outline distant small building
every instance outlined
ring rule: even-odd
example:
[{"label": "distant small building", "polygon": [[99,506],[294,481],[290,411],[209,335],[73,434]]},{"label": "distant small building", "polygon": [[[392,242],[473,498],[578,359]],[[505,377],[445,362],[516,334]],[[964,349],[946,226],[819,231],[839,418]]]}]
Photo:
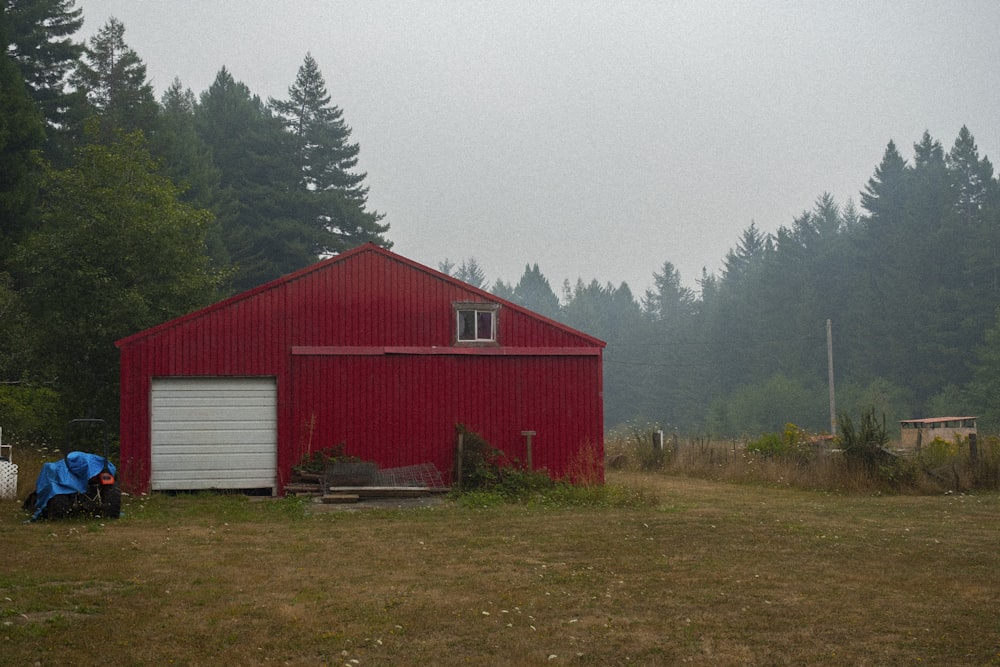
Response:
[{"label": "distant small building", "polygon": [[923,445],[930,442],[936,438],[952,443],[956,437],[966,438],[977,433],[976,416],[964,416],[962,417],[943,417],[907,420],[900,421],[901,433],[900,447],[904,450],[919,451]]}]

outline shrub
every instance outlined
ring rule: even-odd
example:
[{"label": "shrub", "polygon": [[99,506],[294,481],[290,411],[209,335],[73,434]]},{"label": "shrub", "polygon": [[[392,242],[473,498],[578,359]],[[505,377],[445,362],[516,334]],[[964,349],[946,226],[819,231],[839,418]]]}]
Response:
[{"label": "shrub", "polygon": [[777,458],[805,464],[812,458],[812,449],[809,432],[789,422],[781,434],[773,433],[766,433],[756,440],[746,444],[746,452],[756,454],[764,458]]},{"label": "shrub", "polygon": [[488,490],[499,484],[502,478],[501,471],[507,464],[505,453],[494,447],[480,435],[467,429],[464,425],[458,424],[455,429],[462,438],[462,448],[460,470],[460,486],[462,490]]},{"label": "shrub", "polygon": [[293,466],[293,471],[301,473],[305,472],[323,474],[331,464],[349,462],[356,462],[361,460],[356,457],[344,455],[345,443],[340,443],[336,445],[327,447],[305,454],[297,465]]},{"label": "shrub", "polygon": [[839,442],[847,465],[861,469],[877,481],[884,482],[897,486],[914,483],[916,476],[916,470],[914,466],[903,461],[888,449],[889,438],[886,429],[884,413],[880,423],[875,414],[875,408],[870,408],[862,413],[859,428],[855,429],[853,422],[847,413],[841,413],[838,422],[840,435]]}]

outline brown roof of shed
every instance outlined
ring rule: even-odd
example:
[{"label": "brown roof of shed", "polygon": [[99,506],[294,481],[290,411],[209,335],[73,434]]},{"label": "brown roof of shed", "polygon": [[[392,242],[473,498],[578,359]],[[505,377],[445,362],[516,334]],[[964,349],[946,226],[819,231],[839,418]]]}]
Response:
[{"label": "brown roof of shed", "polygon": [[959,421],[973,419],[978,419],[974,416],[954,416],[950,417],[941,417],[917,419],[900,420],[900,423],[923,424],[928,424],[955,421]]}]

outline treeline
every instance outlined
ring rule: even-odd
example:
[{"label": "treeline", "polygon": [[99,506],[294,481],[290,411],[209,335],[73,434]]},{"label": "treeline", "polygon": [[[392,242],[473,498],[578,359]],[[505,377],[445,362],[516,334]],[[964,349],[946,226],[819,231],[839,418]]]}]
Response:
[{"label": "treeline", "polygon": [[[358,149],[340,108],[333,104],[318,64],[307,54],[285,98],[262,100],[223,66],[209,89],[197,95],[176,80],[157,101],[141,58],[125,42],[125,27],[113,18],[85,44],[75,38],[83,19],[73,0],[0,0],[0,414],[5,434],[38,441],[70,417],[102,417],[117,426],[118,353],[112,343],[120,338],[368,241],[391,248],[384,216],[368,208],[365,174],[357,170]],[[926,132],[905,159],[891,141],[855,207],[826,195],[772,235],[751,224],[735,242],[719,275],[705,273],[690,290],[669,260],[654,276],[654,288],[638,296],[625,284],[563,283],[558,295],[535,263],[513,284],[487,281],[474,259],[440,265],[441,270],[606,340],[605,369],[606,424],[655,423],[680,433],[731,436],[781,430],[787,421],[818,432],[829,428],[826,321],[832,321],[837,407],[854,413],[873,407],[890,420],[928,415],[977,414],[988,428],[1000,428],[1000,193],[992,168],[964,126],[948,151]]]},{"label": "treeline", "polygon": [[391,247],[382,214],[368,209],[365,174],[356,169],[359,150],[338,106],[332,104],[319,65],[307,53],[285,99],[262,100],[223,66],[209,89],[197,96],[177,79],[157,101],[142,59],[125,41],[125,25],[112,18],[86,43],[75,39],[84,19],[72,0],[0,0],[0,327],[0,420],[8,436],[40,440],[67,417],[102,417],[117,427],[118,355],[113,341],[365,242]]},{"label": "treeline", "polygon": [[[926,131],[907,160],[890,140],[880,163],[860,194],[861,211],[850,201],[840,206],[828,193],[774,234],[765,234],[752,222],[726,256],[721,275],[702,274],[699,294],[684,286],[677,270],[668,260],[654,276],[656,286],[637,299],[626,285],[565,283],[560,301],[536,266],[528,267],[516,287],[497,281],[494,292],[607,340],[605,372],[606,421],[609,427],[628,422],[653,423],[681,433],[731,437],[781,431],[787,422],[818,432],[831,430],[826,322],[831,320],[836,412],[858,413],[871,409],[885,416],[891,430],[897,420],[927,416],[980,416],[983,428],[1000,429],[1000,188],[987,157],[980,157],[973,135],[963,126],[949,151]],[[482,270],[472,261],[463,263],[456,273],[469,279]]]}]

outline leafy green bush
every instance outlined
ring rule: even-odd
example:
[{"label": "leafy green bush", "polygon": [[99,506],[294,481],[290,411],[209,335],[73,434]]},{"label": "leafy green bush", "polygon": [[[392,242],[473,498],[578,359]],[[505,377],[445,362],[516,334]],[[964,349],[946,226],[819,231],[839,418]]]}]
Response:
[{"label": "leafy green bush", "polygon": [[959,455],[960,449],[960,441],[949,442],[939,437],[935,438],[921,447],[918,457],[921,464],[926,467],[932,469],[940,468],[949,464],[955,461]]},{"label": "leafy green bush", "polygon": [[349,462],[356,462],[361,460],[356,457],[344,455],[345,443],[338,443],[340,444],[323,448],[306,454],[302,458],[298,464],[293,467],[294,472],[324,473],[331,464]]},{"label": "leafy green bush", "polygon": [[489,490],[495,487],[501,482],[502,476],[501,472],[508,464],[505,454],[500,450],[494,447],[480,435],[460,424],[455,427],[462,440],[462,447],[460,471],[460,486],[462,490]]},{"label": "leafy green bush", "polygon": [[747,444],[746,450],[765,458],[778,458],[802,463],[806,463],[811,459],[813,454],[809,432],[789,422],[781,434],[773,433],[766,433],[756,440]]},{"label": "leafy green bush", "polygon": [[65,437],[65,420],[60,412],[59,394],[51,388],[21,384],[0,385],[0,424],[4,426],[3,441],[21,445],[33,445],[37,446],[50,445],[59,446],[61,438]]}]

